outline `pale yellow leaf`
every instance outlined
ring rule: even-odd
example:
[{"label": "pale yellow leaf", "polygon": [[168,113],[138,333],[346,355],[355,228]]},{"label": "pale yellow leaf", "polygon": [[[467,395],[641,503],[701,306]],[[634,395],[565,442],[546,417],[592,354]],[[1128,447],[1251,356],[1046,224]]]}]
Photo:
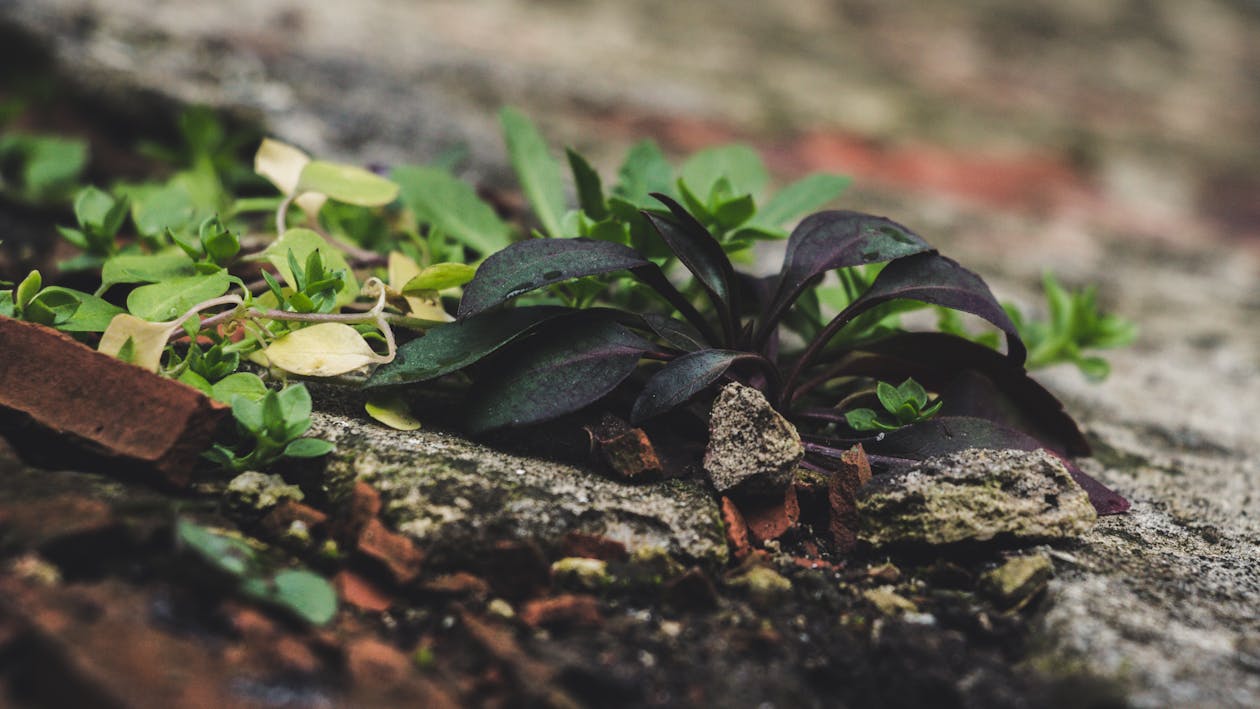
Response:
[{"label": "pale yellow leaf", "polygon": [[365,410],[372,418],[385,425],[400,431],[411,431],[421,428],[421,423],[412,416],[407,402],[400,396],[396,394],[384,394],[371,397],[365,404]]},{"label": "pale yellow leaf", "polygon": [[159,368],[162,353],[166,346],[172,327],[171,323],[147,321],[129,314],[119,314],[112,319],[103,334],[98,345],[98,351],[116,357],[130,338],[133,347],[131,362],[150,371],[156,372]]},{"label": "pale yellow leaf", "polygon": [[[419,319],[440,322],[450,322],[454,319],[442,306],[437,292],[422,294],[404,295],[411,316]],[[390,289],[401,293],[403,287],[422,272],[422,268],[413,260],[400,252],[390,252],[388,259],[387,271]]]},{"label": "pale yellow leaf", "polygon": [[[255,156],[255,172],[271,181],[284,195],[293,195],[296,191],[303,168],[311,161],[310,157],[298,148],[266,137],[262,142]],[[313,217],[319,210],[327,199],[325,195],[314,192],[308,192],[297,197],[295,201],[309,215]]]},{"label": "pale yellow leaf", "polygon": [[363,337],[352,327],[343,323],[321,323],[291,332],[273,342],[264,352],[271,365],[291,373],[305,376],[328,377],[347,373],[361,368],[380,360]]}]

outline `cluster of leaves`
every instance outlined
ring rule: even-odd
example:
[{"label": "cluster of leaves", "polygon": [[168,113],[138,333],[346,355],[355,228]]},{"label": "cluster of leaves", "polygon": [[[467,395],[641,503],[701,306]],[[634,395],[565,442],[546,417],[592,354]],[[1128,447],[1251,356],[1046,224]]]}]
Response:
[{"label": "cluster of leaves", "polygon": [[[224,468],[238,472],[264,469],[280,457],[309,458],[324,456],[333,449],[332,444],[320,439],[301,437],[311,426],[311,398],[305,386],[291,386],[279,392],[263,388],[253,383],[258,379],[242,372],[228,376],[237,377],[231,397],[232,413],[241,437],[252,442],[248,453],[241,455],[231,448],[221,444],[215,444],[206,455]],[[224,383],[226,379],[219,386],[222,393]]]}]

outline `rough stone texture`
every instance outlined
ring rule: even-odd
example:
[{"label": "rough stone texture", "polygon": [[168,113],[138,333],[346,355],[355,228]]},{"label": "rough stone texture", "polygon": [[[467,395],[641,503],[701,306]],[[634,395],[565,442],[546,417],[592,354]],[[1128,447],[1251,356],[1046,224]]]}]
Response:
[{"label": "rough stone texture", "polygon": [[312,434],[334,441],[338,450],[330,455],[329,470],[337,477],[358,477],[378,489],[383,503],[382,516],[426,551],[428,562],[437,565],[457,559],[476,560],[491,542],[505,538],[532,540],[558,551],[567,533],[575,530],[602,536],[621,543],[632,553],[656,547],[688,561],[714,567],[728,558],[719,512],[712,498],[697,486],[676,481],[632,486],[612,481],[570,466],[502,453],[451,436],[424,430],[409,432],[393,431],[364,418],[317,412],[313,418]]},{"label": "rough stone texture", "polygon": [[975,449],[924,461],[907,471],[876,479],[858,493],[859,539],[876,547],[895,546],[939,545],[969,542],[1072,539],[1089,531],[1096,517],[1087,495],[1075,482],[1060,461],[1044,451],[1027,452]]},{"label": "rough stone texture", "polygon": [[1053,565],[1048,556],[1039,553],[1015,557],[983,575],[980,580],[981,589],[1003,607],[1008,608],[1021,607],[1043,589],[1053,574]]},{"label": "rough stone texture", "polygon": [[228,484],[225,494],[227,504],[246,517],[258,516],[268,511],[285,501],[299,502],[305,497],[298,486],[287,484],[280,475],[269,475],[254,471],[248,471],[233,478]]},{"label": "rough stone texture", "polygon": [[469,147],[468,176],[508,182],[492,111],[505,102],[526,107],[554,142],[581,147],[607,176],[626,145],[649,133],[677,152],[740,136],[761,146],[782,178],[821,168],[855,176],[843,207],[890,215],[986,278],[1000,297],[1034,305],[1041,271],[1051,269],[1070,285],[1100,284],[1100,302],[1142,325],[1135,347],[1109,355],[1114,373],[1103,385],[1089,384],[1069,366],[1037,373],[1085,425],[1099,456],[1082,467],[1134,501],[1130,514],[1104,518],[1068,552],[1057,552],[1041,639],[1046,665],[1085,667],[1127,678],[1135,706],[1260,706],[1260,590],[1255,561],[1260,543],[1260,384],[1259,215],[1260,109],[1256,4],[1239,0],[1051,0],[900,3],[818,0],[763,4],[718,0],[677,3],[535,3],[525,0],[413,3],[384,0],[296,5],[288,1],[13,0],[0,4],[2,16],[50,38],[69,70],[92,85],[133,85],[179,98],[244,109],[266,118],[275,134],[331,159],[424,161],[461,142]]},{"label": "rough stone texture", "polygon": [[804,454],[800,438],[794,426],[773,409],[760,391],[738,383],[730,383],[721,390],[710,414],[710,437],[703,464],[713,486],[721,493],[736,492],[742,494],[781,494],[791,483],[797,466]]}]

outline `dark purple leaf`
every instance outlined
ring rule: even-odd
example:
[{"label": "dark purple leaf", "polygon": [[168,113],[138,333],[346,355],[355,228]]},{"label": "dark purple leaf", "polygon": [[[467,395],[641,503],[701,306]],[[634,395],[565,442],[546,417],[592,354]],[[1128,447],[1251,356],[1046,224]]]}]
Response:
[{"label": "dark purple leaf", "polygon": [[944,403],[942,415],[984,418],[1029,434],[1043,443],[1047,448],[1068,456],[1088,456],[1090,447],[1074,421],[1064,410],[1061,402],[1007,357],[988,347],[947,333],[917,333],[900,333],[860,347],[862,354],[851,358],[834,376],[861,375],[889,381],[899,381],[912,377],[940,395]]},{"label": "dark purple leaf", "polygon": [[686,322],[657,313],[643,313],[642,319],[652,331],[670,346],[686,352],[705,349],[709,347],[700,332]]},{"label": "dark purple leaf", "polygon": [[[874,454],[918,460],[953,453],[972,448],[1032,450],[1049,449],[1039,441],[1026,434],[983,419],[967,417],[939,417],[887,433],[877,440],[869,439],[862,443]],[[1100,515],[1118,514],[1127,511],[1130,505],[1126,499],[1081,470],[1067,459],[1059,456],[1075,480],[1088,494],[1091,502]]]},{"label": "dark purple leaf", "polygon": [[537,330],[522,346],[497,354],[492,372],[476,381],[468,396],[472,409],[469,418],[470,429],[477,432],[541,422],[578,410],[601,399],[633,372],[642,354],[653,349],[654,344],[610,320],[574,317]]},{"label": "dark purple leaf", "polygon": [[581,277],[654,266],[634,249],[617,243],[580,238],[565,239],[533,239],[514,243],[488,257],[478,269],[474,278],[465,286],[458,313],[461,320],[485,311],[524,293],[552,284]]},{"label": "dark purple leaf", "polygon": [[876,306],[890,301],[902,299],[914,300],[974,314],[995,325],[1006,334],[1008,354],[1013,363],[1021,366],[1026,357],[1026,350],[1013,323],[980,277],[952,260],[933,252],[929,252],[898,259],[883,269],[870,288],[835,318],[836,323],[847,323],[862,313]]},{"label": "dark purple leaf", "polygon": [[666,364],[649,379],[634,405],[631,416],[631,422],[636,425],[647,419],[670,410],[685,403],[721,377],[734,362],[741,360],[762,360],[759,356],[741,351],[709,349],[683,355]]},{"label": "dark purple leaf", "polygon": [[720,245],[705,227],[701,224],[676,201],[661,193],[652,193],[653,197],[664,204],[672,212],[673,220],[647,211],[642,212],[670,249],[705,288],[720,317],[727,343],[732,344],[737,334],[738,286],[733,266]]},{"label": "dark purple leaf", "polygon": [[366,384],[367,387],[383,387],[430,380],[467,367],[528,333],[541,324],[557,317],[573,313],[570,309],[552,306],[537,306],[510,309],[478,315],[465,320],[433,327],[426,334],[399,347],[395,360],[378,368]]},{"label": "dark purple leaf", "polygon": [[793,231],[788,240],[782,268],[775,289],[775,294],[761,321],[755,340],[760,345],[776,328],[778,320],[811,282],[833,269],[889,261],[914,254],[932,251],[932,247],[915,233],[903,226],[885,218],[849,211],[823,211],[807,217]]}]

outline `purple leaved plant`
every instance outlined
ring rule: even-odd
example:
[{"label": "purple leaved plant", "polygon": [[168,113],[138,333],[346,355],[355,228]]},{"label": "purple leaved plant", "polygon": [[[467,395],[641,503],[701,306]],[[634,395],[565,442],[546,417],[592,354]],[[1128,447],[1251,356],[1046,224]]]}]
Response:
[{"label": "purple leaved plant", "polygon": [[[783,264],[776,278],[756,279],[737,272],[718,240],[680,204],[664,194],[652,195],[667,208],[642,212],[670,252],[691,274],[693,283],[681,289],[667,278],[659,262],[622,243],[582,238],[536,238],[514,243],[486,259],[464,291],[456,322],[440,326],[400,347],[395,361],[376,370],[368,387],[400,386],[467,370],[473,378],[466,424],[474,434],[548,421],[598,403],[630,381],[640,387],[627,415],[635,425],[665,416],[684,415],[688,403],[712,394],[724,381],[735,379],[759,388],[800,431],[806,443],[806,465],[823,470],[835,466],[842,451],[860,442],[876,463],[908,462],[974,447],[1049,450],[1063,459],[1100,514],[1123,513],[1129,502],[1074,466],[1070,459],[1089,454],[1089,446],[1059,401],[1026,374],[1026,350],[1015,325],[979,276],[941,254],[911,230],[888,219],[850,211],[824,211],[805,218],[788,237]],[[659,295],[660,312],[601,307],[517,306],[509,301],[578,279],[622,274]],[[874,399],[875,382],[917,381],[943,402],[938,413],[887,432],[853,429],[843,414]],[[952,334],[901,331],[881,324],[911,300],[978,316],[1005,334],[1005,354]],[[833,270],[856,290],[840,313],[823,322],[812,289]]]}]

